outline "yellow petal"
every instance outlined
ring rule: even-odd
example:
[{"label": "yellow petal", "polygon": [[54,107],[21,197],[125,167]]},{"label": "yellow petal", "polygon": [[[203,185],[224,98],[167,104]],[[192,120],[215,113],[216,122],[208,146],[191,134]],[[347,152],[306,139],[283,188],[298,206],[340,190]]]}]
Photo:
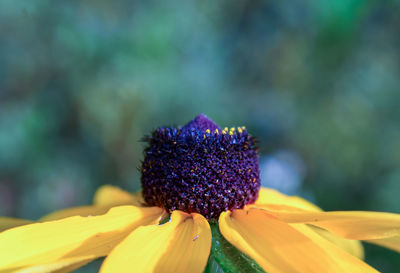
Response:
[{"label": "yellow petal", "polygon": [[261,207],[267,204],[280,205],[284,205],[302,209],[305,210],[318,211],[322,211],[319,207],[308,201],[300,197],[296,196],[288,196],[277,191],[272,189],[265,188],[261,188],[259,192],[259,196],[257,200],[254,205],[256,207]]},{"label": "yellow petal", "polygon": [[56,221],[32,224],[10,229],[0,233],[0,270],[51,263],[55,262],[63,258],[71,258],[91,255],[95,257],[105,256],[110,252],[112,248],[130,233],[134,229],[139,226],[157,222],[162,213],[162,209],[156,207],[148,208],[140,208],[132,206],[122,206],[113,208],[105,215],[89,217],[84,217],[76,216]]},{"label": "yellow petal", "polygon": [[3,271],[0,271],[0,273],[65,273],[70,272],[88,263],[95,258],[92,256],[85,256],[83,257],[78,257],[63,259],[59,260],[55,262],[46,264],[31,266]]},{"label": "yellow petal", "polygon": [[329,250],[335,250],[334,254],[340,253],[340,256],[336,257],[324,249],[325,246],[314,242],[302,233],[285,223],[280,221],[263,210],[255,208],[251,208],[248,210],[236,210],[232,212],[225,212],[221,214],[219,221],[219,225],[221,232],[226,239],[241,251],[252,258],[265,270],[270,273],[302,272],[306,273],[335,272],[376,272],[360,260],[326,241],[314,233],[318,237],[330,246]]},{"label": "yellow petal", "polygon": [[[324,229],[315,226],[309,225],[308,227],[322,237],[327,240],[334,244],[340,248],[357,257],[361,259],[364,259],[364,249],[361,242],[357,240],[352,240],[343,238],[336,235]],[[301,225],[303,224],[298,224]]]},{"label": "yellow petal", "polygon": [[171,221],[161,225],[157,225],[141,227],[132,232],[128,237],[111,252],[104,262],[99,273],[105,273],[126,272],[127,268],[135,272],[163,272],[161,273],[176,272],[203,272],[207,263],[211,246],[211,232],[210,227],[206,219],[199,214],[188,214],[178,211],[174,211],[171,217]]},{"label": "yellow petal", "polygon": [[[266,209],[290,211],[301,211],[305,210],[314,211],[322,211],[321,209],[312,203],[300,197],[296,196],[288,196],[281,193],[275,190],[266,188],[261,188],[257,202],[254,205],[254,207],[262,208]],[[341,248],[358,257],[363,259],[364,255],[364,251],[361,243],[355,240],[350,240],[339,237],[333,234],[322,229],[315,227],[311,227],[320,235],[327,239]]]},{"label": "yellow petal", "polygon": [[272,210],[272,209],[267,212],[269,212],[287,223],[306,223],[321,227],[335,234],[345,238],[357,240],[367,240],[380,239],[398,236],[400,236],[400,214],[376,212],[356,211],[339,211],[327,212],[293,211]]},{"label": "yellow petal", "polygon": [[400,236],[397,236],[393,237],[381,239],[373,240],[368,240],[367,242],[386,247],[395,251],[400,252]]},{"label": "yellow petal", "polygon": [[24,219],[15,218],[5,217],[0,217],[0,232],[7,229],[15,227],[32,223],[32,221]]},{"label": "yellow petal", "polygon": [[104,214],[112,207],[110,206],[82,206],[78,207],[74,207],[56,211],[46,215],[38,220],[40,222],[55,220],[57,220],[73,216],[84,216],[82,217],[91,216],[95,216]]},{"label": "yellow petal", "polygon": [[105,214],[111,207],[125,205],[133,205],[137,206],[142,207],[144,203],[142,196],[140,192],[133,194],[124,191],[117,187],[109,185],[104,185],[97,190],[94,197],[94,205],[88,206],[84,206],[69,208],[53,212],[39,219],[42,223],[43,221],[56,220],[72,216],[93,216]]},{"label": "yellow petal", "polygon": [[100,187],[95,194],[93,202],[95,204],[93,205],[104,206],[131,205],[142,206],[144,203],[141,192],[139,192],[132,194],[117,187],[110,185],[105,185]]},{"label": "yellow petal", "polygon": [[89,259],[87,260],[83,260],[80,262],[74,263],[59,270],[52,272],[55,273],[67,273],[72,272],[81,267],[84,266],[89,263],[93,261],[93,259]]},{"label": "yellow petal", "polygon": [[[328,235],[321,232],[319,236],[316,232],[316,227],[311,227],[307,225],[301,224],[292,224],[291,226],[305,235],[310,239],[316,244],[318,245],[329,255],[340,261],[340,264],[344,270],[341,272],[358,272],[362,273],[367,272],[377,272],[376,270],[364,262],[353,255],[349,255],[348,249],[349,245],[345,243],[342,247],[338,247],[337,238],[331,236],[332,234]],[[361,247],[362,253],[357,253],[361,250],[353,246],[349,249],[359,255],[363,255],[363,248]],[[359,241],[352,241],[359,244]],[[331,240],[334,241],[335,244],[332,244]],[[345,240],[345,239],[339,237],[340,239]]]}]

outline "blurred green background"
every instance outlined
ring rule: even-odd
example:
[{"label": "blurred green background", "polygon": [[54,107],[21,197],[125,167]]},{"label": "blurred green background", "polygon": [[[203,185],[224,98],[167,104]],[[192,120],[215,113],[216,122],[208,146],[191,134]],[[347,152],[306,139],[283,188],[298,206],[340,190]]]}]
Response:
[{"label": "blurred green background", "polygon": [[[114,184],[133,191],[140,187],[138,170],[144,145],[138,140],[160,125],[182,125],[200,113],[205,113],[223,127],[245,125],[253,135],[258,136],[263,184],[290,194],[300,194],[327,210],[380,210],[400,213],[400,1],[345,0],[325,1],[305,0],[258,1],[254,0],[222,1],[104,1],[24,1],[2,0],[0,4],[0,215],[35,219],[49,212],[69,206],[89,204],[96,188],[104,183]],[[372,246],[367,246],[367,261],[382,272],[400,272],[399,254]],[[80,272],[92,272],[94,268],[90,266]]]}]

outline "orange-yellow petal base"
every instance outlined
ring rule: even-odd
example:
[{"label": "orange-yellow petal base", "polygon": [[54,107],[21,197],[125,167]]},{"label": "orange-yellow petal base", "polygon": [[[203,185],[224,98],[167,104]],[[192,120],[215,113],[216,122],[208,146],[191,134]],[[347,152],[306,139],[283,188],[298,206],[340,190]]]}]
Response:
[{"label": "orange-yellow petal base", "polygon": [[134,231],[120,244],[113,250],[103,263],[100,272],[105,273],[126,272],[132,270],[135,272],[160,272],[164,273],[185,272],[201,273],[206,266],[211,246],[211,233],[209,225],[206,219],[199,214],[189,214],[178,211],[174,211],[171,216],[171,221],[161,225],[152,225],[138,228]]},{"label": "orange-yellow petal base", "polygon": [[332,272],[378,272],[362,261],[342,250],[313,232],[311,237],[306,234],[307,227],[295,228],[279,220],[264,210],[255,208],[251,208],[247,210],[236,210],[232,212],[225,212],[221,214],[219,221],[219,225],[221,232],[226,239],[241,251],[252,258],[265,270],[270,273],[302,272],[307,273]]},{"label": "orange-yellow petal base", "polygon": [[89,256],[94,257],[105,256],[133,230],[139,226],[155,223],[157,223],[162,213],[162,209],[156,207],[148,208],[140,208],[132,206],[123,206],[113,208],[105,215],[89,217],[82,217],[76,216],[54,221],[32,224],[10,229],[0,233],[0,271],[16,269],[30,266],[55,263],[63,259],[85,257]]}]

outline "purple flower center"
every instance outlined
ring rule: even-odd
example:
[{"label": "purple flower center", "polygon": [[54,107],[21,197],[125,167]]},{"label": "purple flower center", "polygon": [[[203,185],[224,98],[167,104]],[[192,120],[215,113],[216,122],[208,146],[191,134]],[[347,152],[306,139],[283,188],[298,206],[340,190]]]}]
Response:
[{"label": "purple flower center", "polygon": [[145,150],[145,157],[141,168],[142,174],[141,178],[144,200],[148,205],[162,207],[170,212],[177,209],[189,213],[193,212],[200,213],[208,219],[217,219],[221,212],[231,210],[243,208],[246,204],[254,203],[257,198],[260,185],[257,151],[255,147],[254,138],[250,136],[244,127],[222,129],[206,116],[201,114],[182,128],[164,127],[157,128],[150,137],[144,138],[149,145]]}]

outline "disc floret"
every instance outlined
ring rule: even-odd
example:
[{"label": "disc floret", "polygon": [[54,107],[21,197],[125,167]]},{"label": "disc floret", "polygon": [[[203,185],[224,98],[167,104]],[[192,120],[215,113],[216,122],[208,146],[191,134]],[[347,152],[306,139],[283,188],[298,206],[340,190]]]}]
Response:
[{"label": "disc floret", "polygon": [[205,115],[200,115],[182,128],[166,127],[157,128],[151,135],[145,139],[149,145],[144,151],[145,155],[141,170],[142,174],[141,180],[144,200],[148,205],[164,207],[167,211],[181,210],[189,213],[193,212],[200,213],[208,219],[215,219],[224,211],[243,208],[247,204],[254,203],[257,197],[260,186],[258,159],[254,138],[249,135],[245,127],[231,128],[222,129]]}]

